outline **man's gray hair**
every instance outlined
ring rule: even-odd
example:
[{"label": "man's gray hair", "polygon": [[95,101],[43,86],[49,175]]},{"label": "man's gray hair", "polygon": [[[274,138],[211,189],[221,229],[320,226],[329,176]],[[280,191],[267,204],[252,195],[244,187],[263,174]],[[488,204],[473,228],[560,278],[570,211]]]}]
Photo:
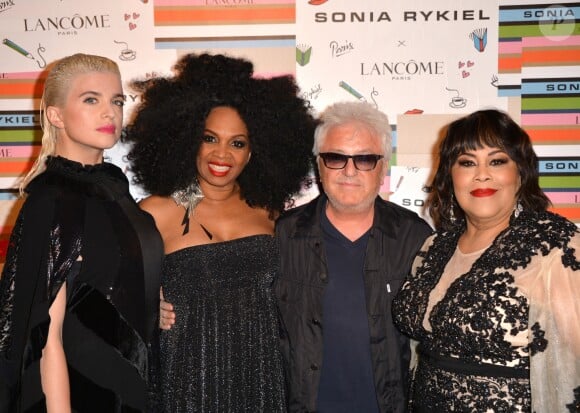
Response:
[{"label": "man's gray hair", "polygon": [[372,105],[366,102],[358,102],[350,101],[348,102],[340,102],[330,105],[320,114],[319,118],[320,122],[315,131],[314,140],[313,155],[318,156],[320,149],[326,138],[328,132],[331,128],[353,122],[357,122],[364,125],[376,134],[380,139],[384,149],[385,160],[389,161],[392,153],[392,142],[391,129],[387,115],[377,109]]}]

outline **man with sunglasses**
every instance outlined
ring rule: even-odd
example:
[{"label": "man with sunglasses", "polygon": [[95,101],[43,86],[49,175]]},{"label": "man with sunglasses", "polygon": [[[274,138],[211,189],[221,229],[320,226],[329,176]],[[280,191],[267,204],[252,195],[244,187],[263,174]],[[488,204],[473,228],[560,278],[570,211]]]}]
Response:
[{"label": "man with sunglasses", "polygon": [[391,152],[391,134],[387,116],[365,102],[342,102],[328,107],[322,114],[316,131],[313,151],[316,158],[322,193],[318,198],[283,215],[278,222],[276,230],[281,254],[280,272],[274,287],[280,313],[282,350],[289,389],[288,407],[290,412],[344,412],[405,412],[410,352],[408,339],[397,331],[392,322],[391,301],[409,270],[416,253],[432,229],[414,213],[380,198],[378,194],[385,177]]}]

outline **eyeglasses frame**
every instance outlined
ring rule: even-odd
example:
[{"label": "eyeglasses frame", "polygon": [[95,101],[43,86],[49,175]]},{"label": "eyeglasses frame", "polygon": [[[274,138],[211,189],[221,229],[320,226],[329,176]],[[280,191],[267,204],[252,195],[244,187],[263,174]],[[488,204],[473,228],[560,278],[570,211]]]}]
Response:
[{"label": "eyeglasses frame", "polygon": [[[322,159],[322,161],[325,167],[332,170],[339,170],[343,169],[347,166],[349,159],[352,159],[355,169],[361,171],[366,172],[371,171],[375,169],[379,161],[384,158],[384,155],[374,154],[363,154],[349,155],[333,152],[322,152],[317,155]],[[334,155],[339,157],[345,159],[343,166],[339,168],[329,167],[326,162],[325,155]],[[357,165],[357,159],[361,159],[361,157],[370,157],[374,160],[374,164],[372,168],[368,169],[360,169]]]}]

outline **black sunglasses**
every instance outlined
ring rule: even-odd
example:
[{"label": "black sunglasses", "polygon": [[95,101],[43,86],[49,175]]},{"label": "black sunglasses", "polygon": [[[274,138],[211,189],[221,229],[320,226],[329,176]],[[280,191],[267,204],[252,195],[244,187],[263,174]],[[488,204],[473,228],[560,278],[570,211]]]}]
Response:
[{"label": "black sunglasses", "polygon": [[376,166],[378,161],[384,157],[383,155],[373,154],[348,155],[332,152],[325,152],[323,153],[319,153],[320,158],[322,159],[325,166],[330,169],[341,169],[345,168],[349,159],[352,159],[356,169],[362,171],[368,171],[373,170]]}]

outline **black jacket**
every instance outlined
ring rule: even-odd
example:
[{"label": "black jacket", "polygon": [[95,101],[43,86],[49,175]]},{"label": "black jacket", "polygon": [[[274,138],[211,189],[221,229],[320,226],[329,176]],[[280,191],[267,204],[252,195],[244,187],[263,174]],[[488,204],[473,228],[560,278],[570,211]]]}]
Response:
[{"label": "black jacket", "polygon": [[[274,286],[281,318],[281,341],[289,390],[289,412],[315,412],[316,408],[320,371],[323,355],[322,299],[328,276],[320,216],[328,199],[323,195],[308,204],[290,211],[278,220],[276,234],[280,244],[281,272]],[[381,412],[404,412],[406,408],[408,375],[408,368],[410,356],[409,341],[394,328],[391,312],[391,301],[409,272],[413,259],[425,239],[431,232],[431,228],[413,212],[377,197],[375,204],[375,216],[367,247],[364,274],[373,371],[378,404]]]},{"label": "black jacket", "polygon": [[67,282],[67,305],[63,323],[62,338],[67,360],[72,407],[74,411],[87,412],[145,411],[149,378],[148,355],[157,336],[160,277],[163,254],[162,240],[151,216],[140,209],[130,195],[127,178],[119,168],[111,164],[84,165],[59,157],[48,157],[46,170],[35,178],[27,187],[28,196],[21,209],[12,235],[0,284],[0,413],[46,411],[44,397],[41,386],[39,362],[45,344],[50,321],[48,311],[62,285]]}]

